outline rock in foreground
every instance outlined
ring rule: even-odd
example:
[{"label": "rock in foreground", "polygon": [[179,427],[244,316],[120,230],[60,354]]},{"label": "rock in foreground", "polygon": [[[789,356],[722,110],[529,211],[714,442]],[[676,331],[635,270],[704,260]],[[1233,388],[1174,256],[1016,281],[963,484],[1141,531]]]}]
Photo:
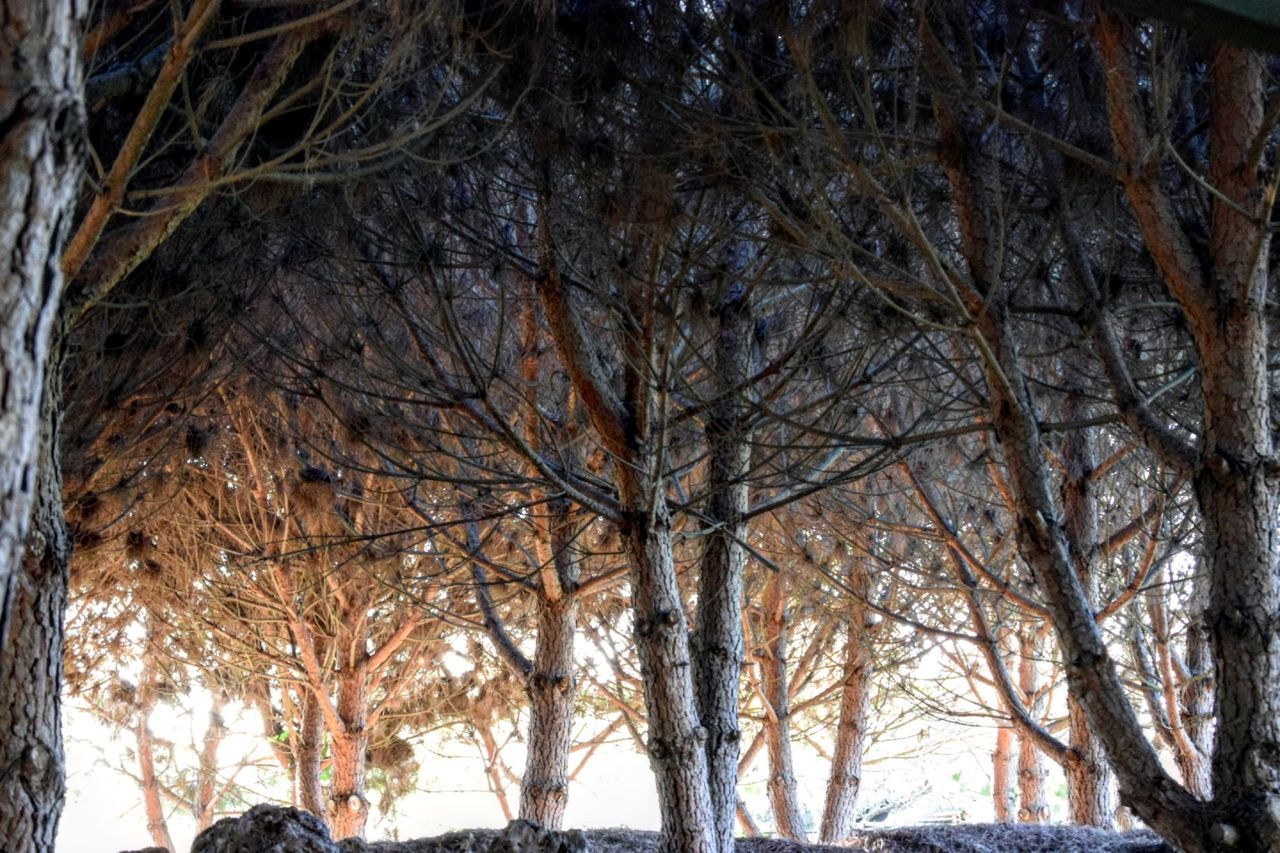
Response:
[{"label": "rock in foreground", "polygon": [[[259,804],[240,817],[222,820],[196,838],[191,853],[649,853],[658,849],[657,833],[621,829],[552,831],[519,819],[500,830],[469,830],[406,842],[366,842],[354,839],[334,842],[323,823],[310,813],[291,808]],[[850,849],[886,853],[1161,853],[1172,850],[1151,832],[1112,833],[1083,827],[977,824],[911,827],[864,831],[841,847],[818,846],[772,839],[742,839],[737,844],[738,853],[839,853]]]}]

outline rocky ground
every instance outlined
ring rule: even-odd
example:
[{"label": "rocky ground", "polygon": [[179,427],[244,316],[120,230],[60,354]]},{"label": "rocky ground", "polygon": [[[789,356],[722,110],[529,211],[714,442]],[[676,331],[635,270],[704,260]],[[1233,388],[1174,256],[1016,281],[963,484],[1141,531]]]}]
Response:
[{"label": "rocky ground", "polygon": [[[523,821],[515,821],[503,830],[470,830],[406,842],[367,842],[351,840],[333,842],[321,820],[298,809],[259,805],[240,817],[220,821],[196,839],[190,853],[646,853],[657,850],[657,833],[618,829],[554,832]],[[840,847],[804,844],[772,839],[743,839],[738,842],[738,853],[837,853],[854,849],[881,853],[1122,853],[1153,853],[1172,850],[1150,832],[1112,833],[1079,827],[971,824],[911,827],[864,831]]]}]

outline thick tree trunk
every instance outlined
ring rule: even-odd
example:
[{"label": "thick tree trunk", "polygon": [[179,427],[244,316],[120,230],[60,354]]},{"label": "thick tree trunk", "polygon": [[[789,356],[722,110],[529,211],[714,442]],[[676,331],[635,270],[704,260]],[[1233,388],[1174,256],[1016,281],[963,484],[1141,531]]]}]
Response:
[{"label": "thick tree trunk", "polygon": [[1011,725],[1001,725],[996,732],[996,745],[992,755],[993,762],[992,787],[994,818],[997,823],[1009,823],[1014,821],[1016,814],[1014,807],[1014,787],[1012,782],[1014,763],[1015,731]]},{"label": "thick tree trunk", "polygon": [[325,728],[321,700],[311,689],[304,688],[300,726],[297,738],[297,749],[294,761],[295,797],[301,807],[327,822],[329,817],[325,802],[322,783],[322,765]]},{"label": "thick tree trunk", "polygon": [[663,853],[711,853],[725,849],[718,842],[707,781],[705,733],[700,724],[695,705],[687,625],[674,564],[671,524],[665,501],[660,501],[646,516],[636,512],[623,526],[623,540],[630,565],[637,651],[644,683],[648,728],[647,752],[656,777],[663,829],[661,847]]},{"label": "thick tree trunk", "polygon": [[[1051,816],[1045,788],[1047,773],[1043,755],[1036,741],[1028,735],[1019,733],[1018,778],[1019,800],[1018,821],[1024,823],[1047,823]],[[1038,658],[1040,654],[1041,645],[1037,626],[1025,626],[1019,636],[1019,688],[1025,697],[1024,701],[1029,711],[1038,720],[1043,712],[1044,700],[1040,693]]]},{"label": "thick tree trunk", "polygon": [[847,631],[839,719],[820,832],[820,842],[833,843],[847,839],[853,830],[862,772],[863,755],[868,732],[868,721],[871,705],[872,658],[866,632],[868,611],[865,605],[869,578],[864,567],[859,562],[850,571],[849,583],[855,597],[851,601]]},{"label": "thick tree trunk", "polygon": [[343,728],[339,731],[330,731],[332,778],[330,802],[331,828],[335,839],[362,838],[367,820],[368,802],[365,793],[368,732],[366,723],[368,708],[366,676],[362,666],[348,666],[339,673],[337,712]]},{"label": "thick tree trunk", "polygon": [[[1138,106],[1140,87],[1132,68],[1128,28],[1118,18],[1102,15],[1096,32],[1106,83],[1113,147],[1124,166],[1124,188],[1147,247],[1167,288],[1180,307],[1196,346],[1202,403],[1199,447],[1183,451],[1149,422],[1137,424],[1153,444],[1190,471],[1203,522],[1203,546],[1210,577],[1210,599],[1207,618],[1214,654],[1218,727],[1212,774],[1213,802],[1206,811],[1194,800],[1183,810],[1196,821],[1188,828],[1161,832],[1190,850],[1230,844],[1240,849],[1280,849],[1280,645],[1275,628],[1280,622],[1280,529],[1277,525],[1278,466],[1271,433],[1267,308],[1270,226],[1274,203],[1262,168],[1263,132],[1274,134],[1265,117],[1265,62],[1256,52],[1217,44],[1210,59],[1209,183],[1215,191],[1209,200],[1207,260],[1193,248],[1160,181],[1163,170],[1149,168],[1149,138]],[[1155,818],[1129,790],[1127,800],[1148,823]]]},{"label": "thick tree trunk", "polygon": [[554,582],[557,592],[554,599],[545,593],[539,600],[538,631],[532,671],[526,681],[530,707],[527,759],[521,787],[520,816],[552,829],[561,829],[568,800],[569,765],[576,686],[574,648],[578,603],[575,591],[579,574],[578,560],[573,551],[570,511],[567,501],[559,500],[551,504],[550,559],[557,576]]},{"label": "thick tree trunk", "polygon": [[763,722],[769,766],[768,792],[774,816],[775,830],[782,838],[804,841],[807,836],[800,807],[795,775],[790,733],[790,707],[787,671],[788,612],[786,578],[781,572],[769,571],[763,597],[764,619],[764,646],[761,657],[762,689],[766,705]]},{"label": "thick tree trunk", "polygon": [[1069,818],[1072,823],[1109,829],[1114,827],[1115,806],[1112,781],[1104,750],[1091,731],[1087,717],[1079,703],[1074,698],[1068,697],[1069,741],[1072,752],[1065,765],[1068,793]]},{"label": "thick tree trunk", "polygon": [[631,325],[651,321],[640,293],[630,294],[633,313],[621,338],[624,378],[621,398],[611,377],[604,375],[599,354],[551,258],[547,259],[546,274],[538,279],[538,291],[560,358],[603,446],[614,457],[612,465],[618,500],[619,528],[629,569],[636,648],[644,685],[648,727],[647,753],[655,774],[662,821],[661,853],[718,853],[727,849],[720,841],[708,785],[706,735],[698,715],[692,673],[689,632],[675,566],[672,527],[660,463],[666,449],[655,445],[660,436],[650,353],[643,348],[650,335]]},{"label": "thick tree trunk", "polygon": [[[83,8],[72,0],[3,0],[0,4],[0,138],[0,268],[0,428],[0,606],[17,599],[15,590],[7,594],[27,550],[27,534],[39,475],[39,441],[43,433],[41,405],[51,341],[63,285],[58,261],[79,186],[84,124],[78,14]],[[0,644],[8,613],[0,610]]]},{"label": "thick tree trunk", "polygon": [[63,518],[58,443],[59,418],[62,411],[60,357],[63,336],[58,331],[53,345],[54,355],[44,379],[38,462],[34,470],[35,503],[25,556],[16,574],[11,575],[0,605],[10,615],[0,665],[0,826],[6,851],[52,851],[65,790],[65,768],[62,742],[60,689],[62,678],[64,623],[71,541]]},{"label": "thick tree trunk", "polygon": [[754,321],[744,288],[733,287],[724,295],[718,313],[715,350],[715,389],[721,399],[709,411],[704,432],[709,450],[706,515],[712,529],[706,536],[699,580],[695,650],[695,679],[700,719],[706,734],[708,781],[718,840],[722,849],[732,848],[741,734],[739,724],[739,685],[744,649],[742,618],[743,574],[746,561],[748,482],[750,467],[750,436],[747,427],[749,391],[747,385],[754,370]]}]

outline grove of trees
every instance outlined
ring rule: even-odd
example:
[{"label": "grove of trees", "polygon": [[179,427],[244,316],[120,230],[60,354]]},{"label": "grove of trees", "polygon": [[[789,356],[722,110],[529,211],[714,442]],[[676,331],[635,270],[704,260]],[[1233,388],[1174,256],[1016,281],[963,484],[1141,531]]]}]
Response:
[{"label": "grove of trees", "polygon": [[[477,745],[502,812],[560,828],[572,780],[602,741],[625,734],[649,759],[661,809],[663,851],[722,853],[760,826],[739,792],[743,774],[764,760],[772,833],[835,843],[856,829],[867,750],[893,739],[898,713],[972,716],[992,726],[991,796],[997,821],[1048,821],[1047,763],[1062,768],[1071,822],[1108,829],[1143,823],[1182,851],[1280,850],[1280,474],[1271,247],[1280,174],[1280,59],[1083,0],[638,2],[199,0],[0,1],[0,246],[10,259],[0,293],[0,834],[9,850],[52,850],[66,788],[61,703],[70,695],[128,739],[151,838],[172,849],[166,814],[179,807],[203,827],[247,802],[226,747],[226,714],[252,715],[292,801],[349,838],[414,788],[424,732],[461,731]],[[185,754],[151,730],[152,714],[209,696],[208,726]],[[796,743],[817,748],[830,768],[820,819],[807,826],[794,768]],[[525,767],[507,764],[503,731],[524,742]]]}]

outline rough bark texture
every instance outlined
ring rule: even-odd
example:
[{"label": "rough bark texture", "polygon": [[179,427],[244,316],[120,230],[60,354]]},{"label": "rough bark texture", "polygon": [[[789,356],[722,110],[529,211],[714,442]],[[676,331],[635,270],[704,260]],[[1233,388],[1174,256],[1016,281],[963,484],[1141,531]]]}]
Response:
[{"label": "rough bark texture", "polygon": [[849,584],[854,595],[850,609],[844,657],[840,712],[820,831],[820,842],[831,843],[844,840],[852,834],[861,781],[863,755],[868,732],[868,722],[871,706],[871,692],[872,660],[866,631],[869,612],[865,605],[869,578],[865,568],[859,562],[850,571]]},{"label": "rough bark texture", "polygon": [[644,686],[648,728],[648,755],[655,774],[662,822],[662,849],[671,853],[713,853],[721,850],[708,786],[706,740],[696,707],[688,627],[674,561],[672,523],[659,468],[664,448],[658,446],[657,410],[648,351],[643,348],[652,330],[631,327],[651,320],[638,293],[631,301],[633,310],[622,338],[624,382],[621,398],[611,379],[604,375],[600,354],[591,344],[579,314],[553,264],[538,281],[538,291],[561,360],[603,446],[613,457],[613,477],[619,504],[619,528],[629,569],[636,649]]},{"label": "rough bark texture", "polygon": [[[0,590],[11,583],[26,550],[26,535],[37,485],[42,393],[62,285],[58,259],[79,184],[84,125],[78,18],[82,10],[74,0],[6,0],[0,3],[0,162],[0,254],[5,260],[0,278],[0,457]],[[0,609],[0,638],[7,613]]]},{"label": "rough bark texture", "polygon": [[737,798],[737,772],[741,735],[739,724],[739,686],[744,647],[742,620],[743,573],[746,561],[748,482],[750,463],[747,384],[753,372],[753,316],[743,287],[732,287],[720,303],[715,350],[715,384],[720,400],[710,409],[704,432],[709,450],[706,520],[712,527],[705,540],[699,583],[696,633],[694,637],[697,699],[701,723],[706,732],[708,782],[718,841],[722,849],[732,848],[734,815]]},{"label": "rough bark texture", "polygon": [[555,577],[544,582],[543,595],[539,598],[538,631],[532,670],[525,681],[530,705],[527,759],[521,787],[520,816],[550,829],[560,829],[568,800],[569,766],[574,704],[576,693],[574,635],[577,625],[578,600],[575,593],[580,573],[579,560],[573,548],[573,531],[570,506],[567,500],[559,499],[548,504],[550,553],[543,556],[554,571]]},{"label": "rough bark texture", "polygon": [[800,806],[791,744],[789,692],[787,666],[788,624],[790,617],[787,606],[787,579],[781,572],[769,572],[763,596],[764,620],[764,645],[761,651],[761,677],[763,697],[766,704],[763,722],[769,766],[767,789],[774,816],[775,830],[779,836],[793,840],[807,840]]},{"label": "rough bark texture", "polygon": [[[1131,67],[1129,31],[1120,20],[1103,15],[1096,32],[1106,80],[1113,146],[1124,167],[1124,189],[1146,244],[1166,286],[1182,311],[1197,353],[1203,412],[1199,446],[1181,462],[1190,470],[1204,526],[1204,550],[1211,583],[1207,621],[1214,654],[1219,727],[1212,774],[1214,800],[1211,809],[1194,827],[1167,834],[1188,849],[1208,849],[1229,839],[1241,849],[1280,849],[1280,632],[1280,530],[1277,526],[1277,467],[1270,426],[1266,305],[1272,204],[1254,147],[1264,127],[1264,64],[1260,55],[1232,46],[1216,45],[1210,59],[1209,181],[1216,190],[1210,199],[1208,257],[1202,259],[1179,223],[1155,169],[1147,168],[1148,134],[1138,105],[1139,88]],[[1151,823],[1153,819],[1135,802],[1135,810]]]},{"label": "rough bark texture", "polygon": [[363,837],[367,817],[368,801],[365,795],[366,758],[368,746],[367,716],[369,707],[367,679],[362,664],[366,658],[364,648],[353,652],[361,658],[358,662],[349,660],[345,669],[340,672],[336,708],[341,724],[341,730],[329,731],[332,757],[332,778],[330,802],[330,822],[335,838]]},{"label": "rough bark texture", "polygon": [[[1018,821],[1024,823],[1047,823],[1051,816],[1045,784],[1048,773],[1043,756],[1036,741],[1032,737],[1019,732],[1018,781],[1019,798]],[[1043,713],[1044,700],[1040,692],[1038,659],[1040,655],[1040,645],[1037,627],[1025,626],[1019,637],[1019,687],[1025,698],[1024,703],[1035,718],[1039,719]]]},{"label": "rough bark texture", "polygon": [[1178,753],[1177,758],[1185,787],[1199,798],[1207,800],[1212,797],[1211,767],[1208,757],[1213,754],[1216,720],[1214,713],[1214,668],[1211,644],[1207,627],[1202,614],[1194,618],[1187,628],[1185,664],[1187,680],[1181,687],[1180,696],[1185,728],[1194,750],[1191,754]]},{"label": "rough bark texture", "polygon": [[325,805],[321,776],[324,732],[324,721],[320,698],[311,690],[304,690],[300,731],[297,737],[296,756],[294,762],[295,794],[296,801],[306,810],[322,820],[326,820],[328,811]]},{"label": "rough bark texture", "polygon": [[0,825],[6,851],[52,851],[65,791],[65,772],[61,725],[62,652],[71,542],[63,519],[58,444],[58,433],[61,404],[60,348],[62,335],[58,333],[54,342],[54,356],[46,374],[39,434],[39,463],[35,470],[35,503],[25,557],[4,594],[3,606],[10,616],[0,667]]},{"label": "rough bark texture", "polygon": [[[1098,462],[1093,433],[1088,429],[1078,429],[1068,434],[1064,442],[1063,459],[1065,467],[1062,495],[1065,530],[1072,544],[1078,578],[1090,607],[1096,610],[1098,598],[1098,579],[1100,564],[1100,532],[1091,479]],[[1112,800],[1112,781],[1104,750],[1092,733],[1084,710],[1076,699],[1068,696],[1068,704],[1070,752],[1064,766],[1067,780],[1069,820],[1076,824],[1112,828],[1115,805]],[[1092,414],[1080,401],[1080,397],[1073,393],[1068,399],[1063,415],[1068,420],[1082,420]],[[1077,384],[1073,376],[1067,382],[1073,386]]]}]

